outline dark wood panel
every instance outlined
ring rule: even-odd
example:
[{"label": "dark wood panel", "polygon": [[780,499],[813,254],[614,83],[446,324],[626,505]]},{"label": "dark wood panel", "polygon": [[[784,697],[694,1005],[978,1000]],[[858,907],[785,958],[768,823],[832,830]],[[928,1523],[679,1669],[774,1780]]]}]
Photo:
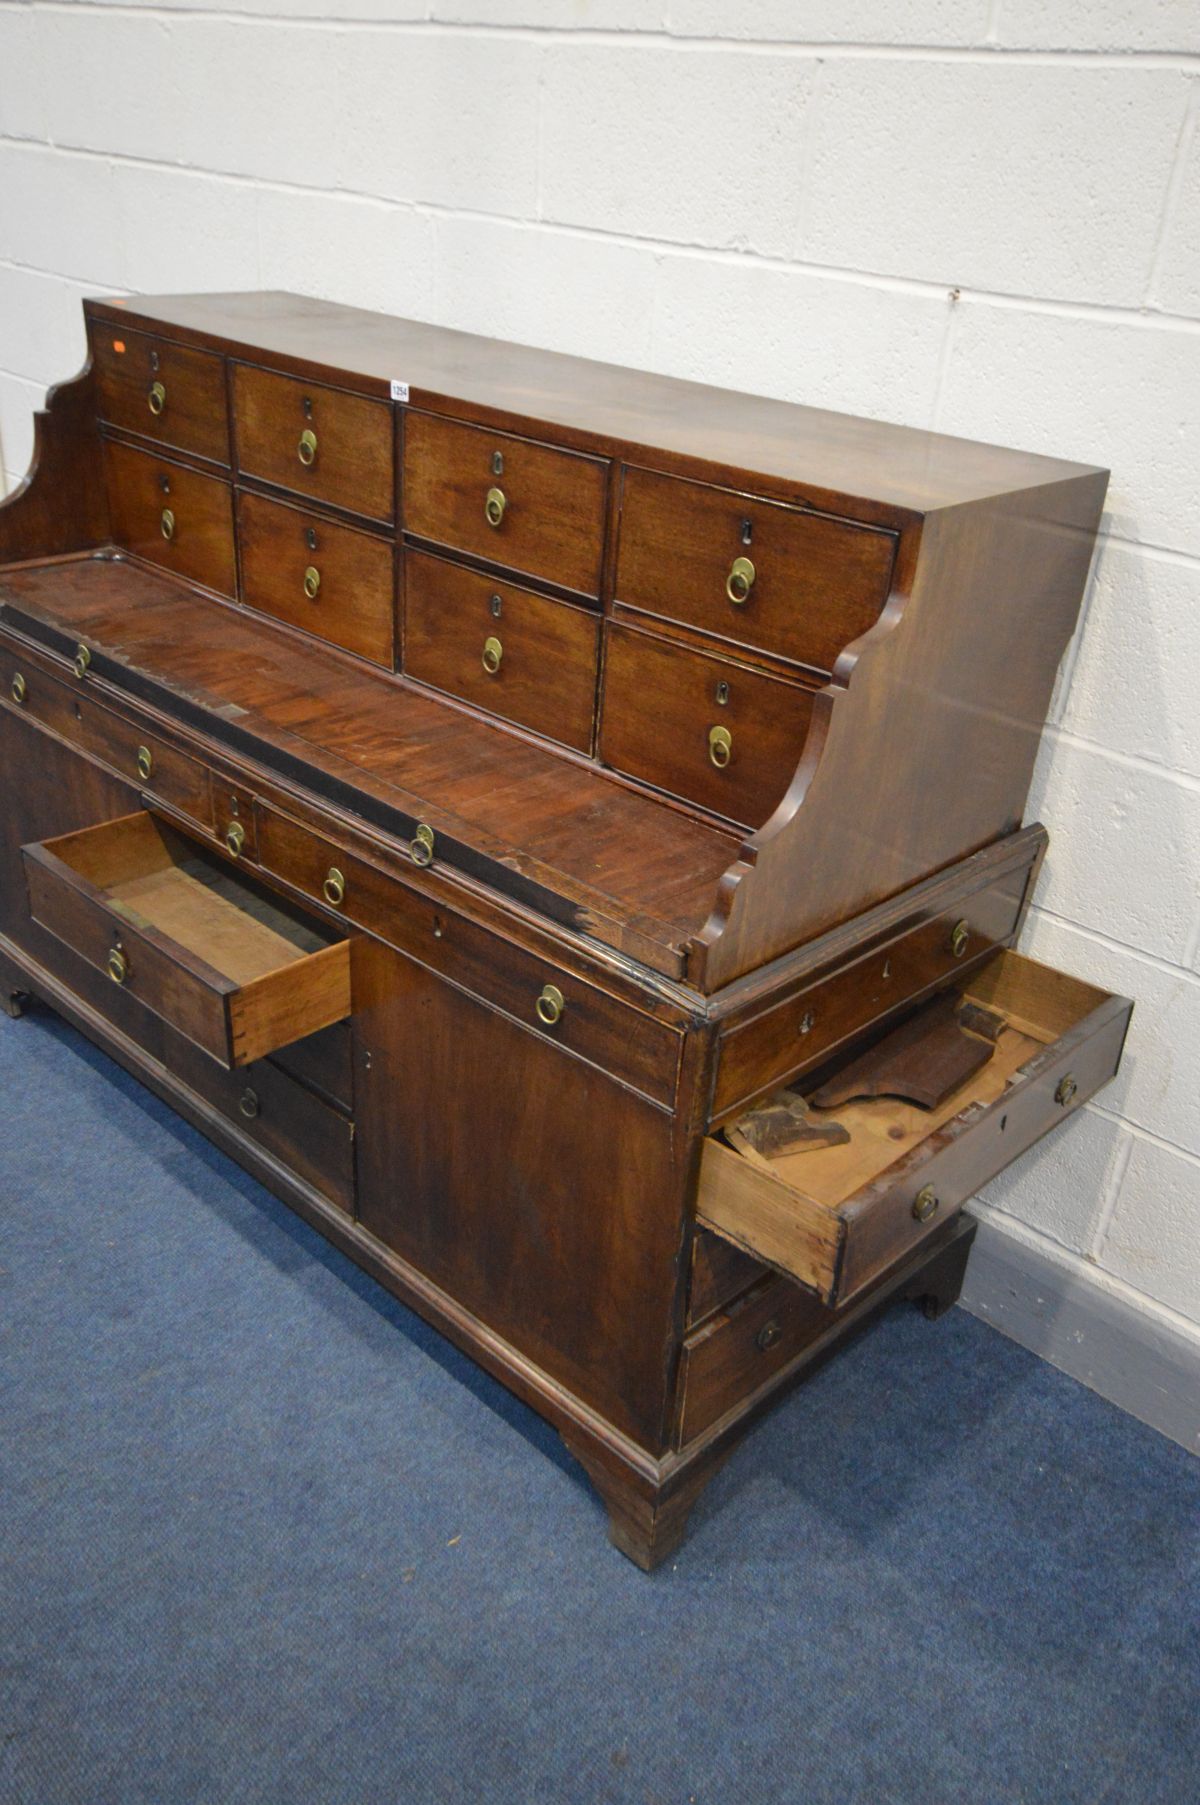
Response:
[{"label": "dark wood panel", "polygon": [[188,348],[157,335],[94,326],[91,334],[101,416],[108,424],[227,466],[230,461],[224,361],[219,355]]},{"label": "dark wood panel", "polygon": [[117,544],[179,576],[189,578],[221,594],[233,597],[236,587],[233,518],[231,489],[227,482],[174,463],[158,455],[109,441],[104,448],[113,536]]},{"label": "dark wood panel", "polygon": [[768,502],[759,497],[688,482],[647,470],[629,467],[623,473],[616,598],[632,607],[679,619],[706,632],[830,672],[844,647],[874,623],[886,601],[896,545],[892,534]]},{"label": "dark wood panel", "polygon": [[300,381],[239,363],[234,365],[232,386],[236,458],[239,470],[273,484],[371,518],[390,521],[394,512],[392,410],[387,406],[310,382]]},{"label": "dark wood panel", "polygon": [[769,1275],[769,1269],[722,1237],[702,1228],[695,1231],[692,1244],[692,1261],[686,1320],[686,1327],[694,1328]]},{"label": "dark wood panel", "polygon": [[404,481],[403,524],[407,531],[588,595],[598,593],[603,539],[607,465],[599,460],[412,411],[404,419]]},{"label": "dark wood panel", "polygon": [[410,549],[404,556],[404,662],[406,673],[498,715],[584,752],[591,750],[597,686],[599,623],[596,615]]},{"label": "dark wood panel", "polygon": [[242,599],[251,606],[390,669],[393,663],[394,553],[391,544],[306,511],[243,490],[237,504]]}]

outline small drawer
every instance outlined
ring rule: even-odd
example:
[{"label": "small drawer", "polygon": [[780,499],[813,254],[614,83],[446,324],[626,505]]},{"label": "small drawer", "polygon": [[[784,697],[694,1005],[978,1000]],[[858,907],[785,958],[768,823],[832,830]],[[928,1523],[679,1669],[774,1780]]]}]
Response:
[{"label": "small drawer", "polygon": [[592,742],[598,660],[599,621],[595,614],[487,578],[461,566],[410,550],[405,555],[405,670],[409,675],[562,743],[587,752]]},{"label": "small drawer", "polygon": [[781,657],[829,672],[843,649],[876,621],[888,596],[896,542],[893,534],[829,516],[635,468],[624,469],[616,593],[617,601]]},{"label": "small drawer", "polygon": [[763,825],[784,795],[800,761],[812,708],[812,692],[734,663],[614,624],[608,631],[600,742],[603,762],[741,824],[756,828]]},{"label": "small drawer", "polygon": [[351,1007],[349,942],[331,935],[233,873],[228,866],[144,812],[22,849],[32,916],[43,927],[227,1068],[240,1067],[350,1014]]},{"label": "small drawer", "polygon": [[209,829],[212,818],[209,773],[203,766],[162,742],[150,728],[117,714],[93,701],[86,693],[86,683],[60,681],[5,647],[0,654],[0,695],[40,725],[109,766],[114,771],[187,816],[201,829]]},{"label": "small drawer", "polygon": [[154,336],[95,321],[91,332],[101,419],[116,427],[223,465],[230,464],[224,359],[214,353],[188,348]]},{"label": "small drawer", "polygon": [[840,1304],[851,1298],[956,1213],[971,1195],[1105,1084],[1117,1070],[1132,1004],[1007,950],[964,978],[960,994],[1005,1018],[990,1061],[940,1105],[928,1110],[889,1096],[851,1101],[820,1114],[847,1130],[848,1141],[768,1160],[711,1137],[704,1143],[697,1207],[698,1220],[743,1250],[805,1284],[826,1302]]},{"label": "small drawer", "polygon": [[715,1313],[684,1341],[680,1366],[678,1445],[683,1446],[705,1431],[730,1410],[742,1404],[794,1360],[837,1320],[834,1312],[784,1278],[770,1277]]},{"label": "small drawer", "polygon": [[151,562],[228,597],[235,594],[235,562],[231,490],[228,482],[186,468],[149,453],[110,441],[105,444],[105,462],[113,538],[118,544]]},{"label": "small drawer", "polygon": [[519,438],[412,411],[404,418],[404,523],[405,531],[592,597],[599,593],[608,462]]},{"label": "small drawer", "polygon": [[238,504],[242,597],[247,604],[390,669],[393,663],[393,546],[346,525],[335,524],[294,507],[242,491]]},{"label": "small drawer", "polygon": [[552,963],[504,939],[286,817],[258,805],[258,841],[260,866],[306,895],[325,902],[350,920],[541,1036],[596,1065],[655,1102],[669,1106],[675,1097],[682,1043],[680,1032]]},{"label": "small drawer", "polygon": [[240,471],[286,489],[372,519],[391,521],[394,509],[392,409],[389,404],[241,364],[233,364],[233,404],[237,464]]}]

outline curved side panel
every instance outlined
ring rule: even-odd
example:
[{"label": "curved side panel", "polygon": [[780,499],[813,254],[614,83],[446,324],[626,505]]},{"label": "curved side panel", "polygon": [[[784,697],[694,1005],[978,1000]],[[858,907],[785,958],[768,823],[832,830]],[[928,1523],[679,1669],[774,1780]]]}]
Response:
[{"label": "curved side panel", "polygon": [[1107,482],[1104,471],[935,513],[903,536],[895,589],[879,621],[841,656],[832,682],[817,698],[801,764],[781,805],[724,875],[709,922],[689,947],[688,979],[707,994],[1019,826],[1058,666],[1078,617]]},{"label": "curved side panel", "polygon": [[7,563],[89,549],[106,541],[108,534],[108,510],[101,465],[91,362],[78,376],[49,390],[45,407],[34,415],[34,453],[28,475],[0,506],[0,562]]}]

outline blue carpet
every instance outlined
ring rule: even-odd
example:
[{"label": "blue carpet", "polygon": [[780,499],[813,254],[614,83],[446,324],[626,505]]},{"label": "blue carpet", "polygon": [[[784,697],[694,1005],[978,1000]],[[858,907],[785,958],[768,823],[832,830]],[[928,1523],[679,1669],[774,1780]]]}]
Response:
[{"label": "blue carpet", "polygon": [[701,1498],[685,1547],[658,1575],[643,1576],[608,1547],[599,1505],[550,1432],[72,1031],[39,1009],[20,1022],[0,1021],[3,1419],[0,1425],[0,1800],[28,1805],[394,1805],[403,1801],[882,1804],[892,1801],[1185,1802],[1200,1799],[1200,1463],[958,1310],[935,1327],[902,1305],[760,1426]]}]

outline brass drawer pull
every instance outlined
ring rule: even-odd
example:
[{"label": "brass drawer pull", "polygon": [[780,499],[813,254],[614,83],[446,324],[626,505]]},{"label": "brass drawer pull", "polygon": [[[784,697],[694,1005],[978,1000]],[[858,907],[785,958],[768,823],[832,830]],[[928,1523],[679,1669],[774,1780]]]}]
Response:
[{"label": "brass drawer pull", "polygon": [[239,858],[245,842],[245,829],[241,822],[235,820],[230,823],[226,830],[224,837],[226,846],[232,857]]},{"label": "brass drawer pull", "polygon": [[109,952],[107,962],[107,970],[111,980],[118,985],[122,985],[127,981],[129,974],[129,968],[128,961],[124,952],[119,946],[114,946]]},{"label": "brass drawer pull", "polygon": [[247,1088],[242,1094],[239,1100],[239,1111],[245,1118],[252,1120],[258,1117],[261,1109],[260,1100],[256,1092],[251,1088]]},{"label": "brass drawer pull", "polygon": [[535,1008],[538,1019],[545,1025],[553,1026],[560,1020],[565,1008],[565,1000],[561,991],[554,984],[546,984],[536,1000]]},{"label": "brass drawer pull", "polygon": [[772,1319],[761,1327],[756,1336],[756,1346],[759,1352],[765,1353],[778,1344],[782,1338],[782,1327],[777,1319]]},{"label": "brass drawer pull", "polygon": [[1078,1088],[1074,1075],[1067,1073],[1059,1083],[1055,1092],[1055,1101],[1062,1107],[1067,1107],[1076,1096]]},{"label": "brass drawer pull", "polygon": [[15,703],[23,706],[27,695],[27,686],[26,681],[22,673],[16,672],[12,678],[11,687],[11,694]]},{"label": "brass drawer pull", "polygon": [[171,508],[163,508],[160,519],[160,528],[163,538],[169,542],[174,538],[176,527],[176,518]]},{"label": "brass drawer pull", "polygon": [[488,492],[485,502],[485,516],[489,525],[494,528],[498,528],[501,524],[507,505],[507,499],[503,490],[497,487],[491,487]]},{"label": "brass drawer pull", "polygon": [[497,674],[501,665],[503,650],[501,641],[492,635],[485,642],[482,655],[482,664],[486,673],[493,676]]},{"label": "brass drawer pull", "polygon": [[345,898],[345,879],[343,873],[336,867],[331,867],[323,882],[322,889],[326,901],[333,907],[340,907]]},{"label": "brass drawer pull", "polygon": [[154,381],[149,389],[147,399],[150,412],[156,417],[161,416],[165,410],[166,402],[166,392],[165,387],[161,381]]},{"label": "brass drawer pull", "polygon": [[308,566],[304,573],[303,584],[304,592],[308,599],[316,600],[321,584],[321,578],[319,570],[313,566]]},{"label": "brass drawer pull", "polygon": [[940,1201],[932,1184],[927,1184],[918,1192],[912,1207],[912,1215],[920,1224],[929,1221],[938,1210]]},{"label": "brass drawer pull", "polygon": [[729,601],[735,605],[742,605],[748,600],[756,578],[756,569],[752,560],[740,555],[732,563],[726,582],[726,593]]},{"label": "brass drawer pull", "polygon": [[91,662],[91,656],[90,649],[82,642],[77,645],[75,657],[73,663],[74,674],[81,680],[85,677]]},{"label": "brass drawer pull", "polygon": [[144,781],[148,781],[153,774],[154,762],[152,751],[146,745],[140,745],[137,750],[136,757],[136,767],[139,777]]},{"label": "brass drawer pull", "polygon": [[317,439],[315,433],[307,427],[302,433],[298,443],[297,454],[302,465],[307,468],[311,468],[315,462],[317,453]]},{"label": "brass drawer pull", "polygon": [[410,851],[413,861],[424,868],[433,862],[435,840],[434,831],[425,823],[419,823],[414,837],[410,844]]},{"label": "brass drawer pull", "polygon": [[709,756],[712,764],[722,770],[730,763],[732,747],[732,737],[728,729],[723,726],[714,726],[709,730],[708,739]]},{"label": "brass drawer pull", "polygon": [[954,926],[950,938],[950,946],[953,956],[957,959],[964,956],[970,937],[970,930],[968,922],[964,919],[960,919]]}]

